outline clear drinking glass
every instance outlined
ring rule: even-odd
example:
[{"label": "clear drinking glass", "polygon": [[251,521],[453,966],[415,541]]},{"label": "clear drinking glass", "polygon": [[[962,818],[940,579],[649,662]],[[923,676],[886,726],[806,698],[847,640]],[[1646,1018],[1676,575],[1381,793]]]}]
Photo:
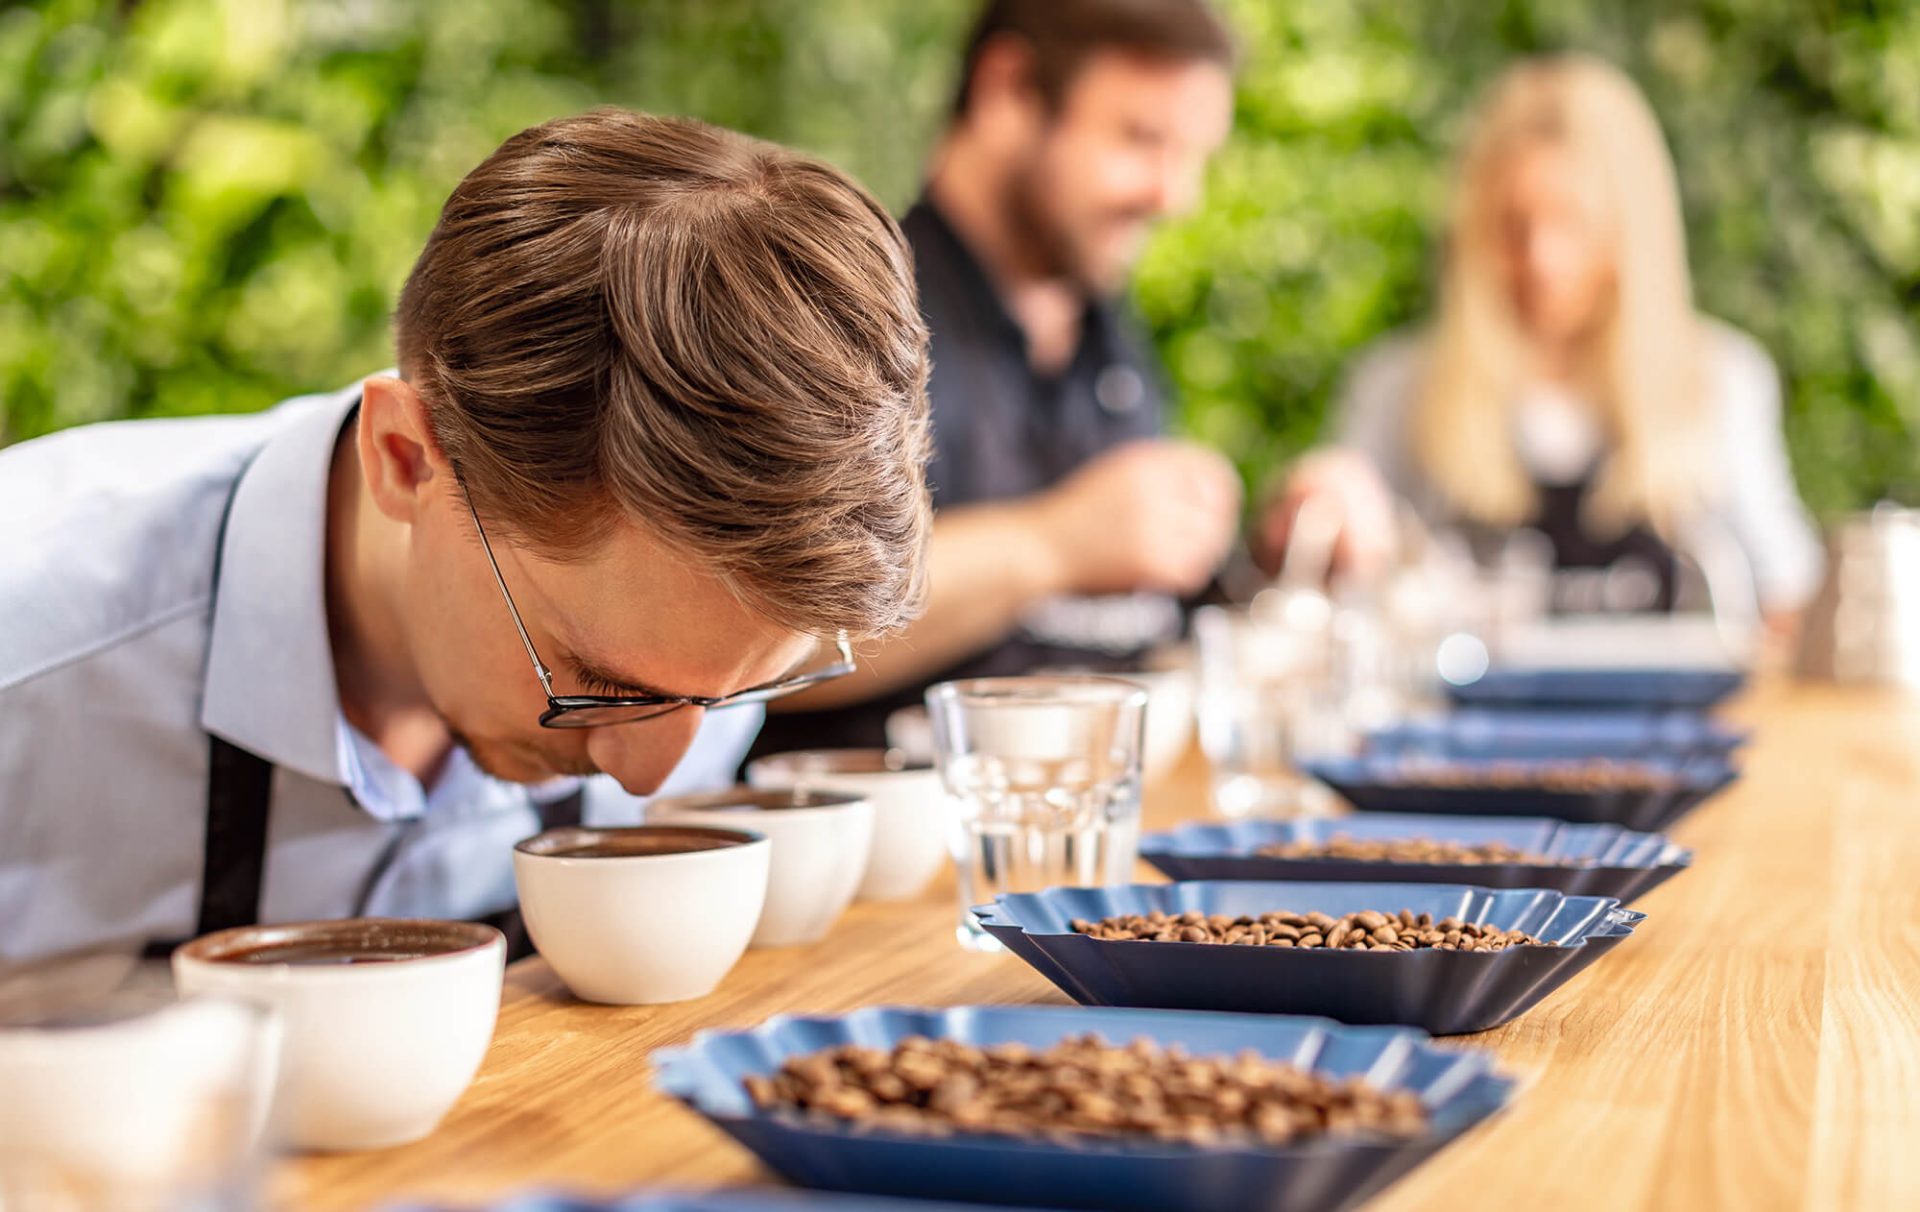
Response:
[{"label": "clear drinking glass", "polygon": [[944,683],[927,690],[935,761],[955,810],[955,829],[950,839],[959,878],[959,941],[972,950],[998,950],[999,944],[976,925],[969,910],[1004,893],[1037,891],[1060,885],[1096,886],[1129,882],[1136,861],[1139,836],[1141,758],[1147,691],[1134,684],[1114,678],[1061,676],[981,679]]},{"label": "clear drinking glass", "polygon": [[1517,639],[1540,624],[1550,612],[1553,594],[1553,550],[1550,542],[1536,530],[1520,530],[1506,540],[1489,562],[1476,566],[1474,576],[1474,630],[1496,663]]},{"label": "clear drinking glass", "polygon": [[1349,751],[1352,732],[1335,684],[1329,619],[1305,625],[1281,612],[1205,607],[1195,613],[1194,626],[1199,658],[1198,720],[1201,744],[1212,770],[1211,789],[1215,810],[1228,818],[1294,816],[1325,811],[1332,803],[1327,789],[1297,770],[1297,761]]}]

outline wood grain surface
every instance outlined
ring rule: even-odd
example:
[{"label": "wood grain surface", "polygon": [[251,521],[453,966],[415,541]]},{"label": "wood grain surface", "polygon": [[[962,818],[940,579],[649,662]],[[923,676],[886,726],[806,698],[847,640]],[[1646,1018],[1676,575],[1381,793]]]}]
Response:
[{"label": "wood grain surface", "polygon": [[[1733,706],[1730,716],[1757,729],[1739,784],[1680,824],[1674,836],[1697,852],[1694,867],[1636,904],[1650,916],[1632,939],[1517,1022],[1455,1044],[1490,1050],[1525,1082],[1512,1108],[1438,1155],[1369,1206],[1379,1212],[1453,1208],[1627,1212],[1642,1209],[1920,1209],[1920,702],[1888,693],[1770,684]],[[653,1187],[775,1183],[747,1152],[651,1087],[648,1054],[707,1027],[747,1027],[779,1012],[834,1012],[863,1006],[1065,1001],[1016,957],[965,953],[956,945],[950,881],[915,903],[857,906],[816,946],[751,952],[711,997],[665,1008],[605,1008],[576,1003],[537,958],[510,970],[497,1034],[480,1076],[432,1138],[400,1150],[287,1160],[273,1177],[277,1207],[352,1210],[408,1199],[472,1206],[531,1186],[601,1194]],[[1196,755],[1147,795],[1148,823],[1156,828],[1204,811],[1204,768]]]}]

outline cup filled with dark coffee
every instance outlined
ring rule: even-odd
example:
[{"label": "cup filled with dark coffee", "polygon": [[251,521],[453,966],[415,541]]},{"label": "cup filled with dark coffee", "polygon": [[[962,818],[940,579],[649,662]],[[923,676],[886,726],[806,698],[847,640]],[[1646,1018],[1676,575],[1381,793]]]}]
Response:
[{"label": "cup filled with dark coffee", "polygon": [[709,994],[740,958],[759,923],[768,888],[770,845],[765,835],[751,829],[672,824],[616,828],[559,828],[520,842],[513,863],[523,916],[533,943],[577,997],[587,1001],[615,1004],[652,1004],[687,1000]]},{"label": "cup filled with dark coffee", "polygon": [[209,934],[175,949],[171,963],[181,992],[231,997],[271,1007],[280,1016],[281,1038],[273,1121],[276,1138],[293,1148],[324,1151],[378,1148],[406,1143],[428,1135],[474,1078],[491,1040],[501,992],[506,944],[498,929],[473,923],[428,920],[363,918],[243,927]]},{"label": "cup filled with dark coffee", "polygon": [[754,761],[747,769],[748,781],[756,788],[841,791],[866,797],[873,805],[872,840],[856,898],[863,900],[903,900],[918,896],[947,859],[950,837],[957,820],[930,758],[916,761],[897,749],[817,749],[772,755]]},{"label": "cup filled with dark coffee", "polygon": [[826,933],[852,900],[866,870],[874,826],[874,806],[864,794],[808,789],[772,790],[741,786],[718,792],[655,798],[646,809],[650,824],[748,829],[766,835],[771,847],[765,904],[750,944],[755,947],[781,946],[814,942]]}]

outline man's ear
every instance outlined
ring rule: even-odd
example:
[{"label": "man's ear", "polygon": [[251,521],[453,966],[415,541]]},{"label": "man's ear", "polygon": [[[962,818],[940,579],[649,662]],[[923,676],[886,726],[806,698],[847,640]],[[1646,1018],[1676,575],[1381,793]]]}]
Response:
[{"label": "man's ear", "polygon": [[443,491],[452,478],[451,467],[433,437],[424,400],[413,386],[396,377],[376,376],[364,381],[358,421],[357,450],[363,480],[379,511],[395,521],[412,522],[435,492]]},{"label": "man's ear", "polygon": [[1039,90],[1033,49],[1024,39],[1010,34],[1001,34],[991,39],[977,55],[969,92],[969,113],[986,128],[1005,137],[1027,134],[1043,120],[1045,107]]}]

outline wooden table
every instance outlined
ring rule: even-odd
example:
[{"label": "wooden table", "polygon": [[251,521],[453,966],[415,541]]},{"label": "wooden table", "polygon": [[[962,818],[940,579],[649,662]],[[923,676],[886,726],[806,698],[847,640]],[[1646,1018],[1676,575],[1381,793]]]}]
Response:
[{"label": "wooden table", "polygon": [[[1696,866],[1638,903],[1651,916],[1632,940],[1516,1023],[1460,1042],[1490,1049],[1526,1082],[1511,1109],[1447,1149],[1371,1205],[1380,1212],[1420,1209],[1819,1209],[1920,1208],[1920,701],[1884,693],[1767,685],[1731,712],[1758,729],[1742,782],[1680,825],[1675,836],[1697,851]],[[820,945],[750,953],[711,997],[659,1008],[603,1008],[576,1003],[537,958],[510,971],[496,1039],[478,1079],[434,1136],[409,1148],[286,1162],[273,1187],[282,1207],[349,1210],[409,1197],[475,1204],[537,1184],[602,1194],[662,1184],[690,1187],[774,1181],[745,1150],[651,1088],[647,1054],[707,1027],[750,1026],[778,1012],[835,1012],[873,1004],[1056,1002],[1065,1000],[1016,957],[964,953],[953,943],[953,894],[945,885],[919,903],[857,906]],[[1150,825],[1199,810],[1204,770],[1194,758],[1147,796]]]}]

